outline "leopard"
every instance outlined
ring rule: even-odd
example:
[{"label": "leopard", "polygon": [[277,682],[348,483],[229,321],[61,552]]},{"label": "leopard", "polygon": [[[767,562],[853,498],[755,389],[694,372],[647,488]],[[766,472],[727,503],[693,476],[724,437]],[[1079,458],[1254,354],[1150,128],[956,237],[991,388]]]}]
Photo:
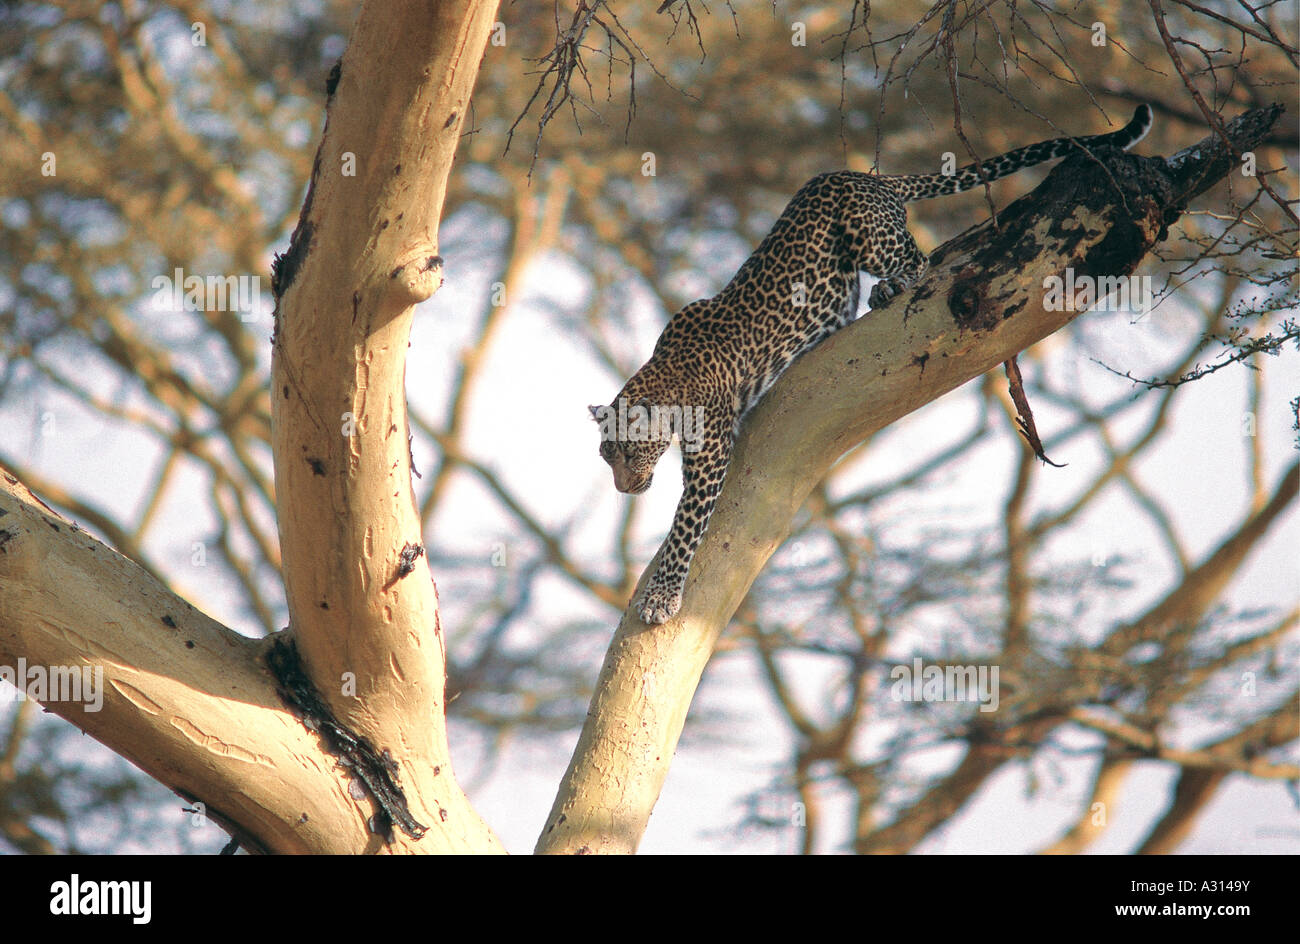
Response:
[{"label": "leopard", "polygon": [[735,440],[745,416],[795,360],[858,316],[861,272],[879,279],[868,294],[869,310],[879,309],[917,284],[929,267],[907,227],[907,203],[958,193],[1056,158],[1104,146],[1127,150],[1144,137],[1152,124],[1151,107],[1143,103],[1121,130],[1097,135],[1048,139],[943,174],[883,175],[845,170],[817,174],[796,192],[764,238],[726,286],[713,297],[689,302],[669,319],[650,356],[609,405],[588,407],[601,432],[599,455],[610,466],[616,490],[635,496],[651,487],[655,466],[674,439],[681,443],[683,490],[657,567],[632,606],[646,625],[664,624],[680,611],[688,571],[721,491]]}]

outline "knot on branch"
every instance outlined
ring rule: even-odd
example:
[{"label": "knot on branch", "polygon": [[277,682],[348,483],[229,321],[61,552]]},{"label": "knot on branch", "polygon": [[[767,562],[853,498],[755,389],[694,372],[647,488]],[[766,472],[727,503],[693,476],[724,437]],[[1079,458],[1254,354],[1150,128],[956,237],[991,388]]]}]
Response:
[{"label": "knot on branch", "polygon": [[441,287],[444,281],[443,270],[443,258],[436,254],[422,254],[417,258],[396,267],[390,274],[389,281],[390,289],[386,294],[386,300],[394,307],[403,309],[427,300]]},{"label": "knot on branch", "polygon": [[985,295],[980,288],[985,284],[979,271],[967,267],[958,275],[948,296],[949,309],[958,328],[979,330],[993,327],[998,319],[996,313],[983,304]]}]

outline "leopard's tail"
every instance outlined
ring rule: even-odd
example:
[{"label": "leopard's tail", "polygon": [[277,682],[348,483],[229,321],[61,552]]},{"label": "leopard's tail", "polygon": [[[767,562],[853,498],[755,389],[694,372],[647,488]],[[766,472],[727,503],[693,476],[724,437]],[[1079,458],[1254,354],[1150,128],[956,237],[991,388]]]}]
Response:
[{"label": "leopard's tail", "polygon": [[1074,138],[1058,138],[1032,144],[992,158],[981,163],[968,165],[948,174],[883,176],[895,188],[904,203],[961,192],[981,185],[985,180],[992,181],[1031,166],[1065,156],[1079,149],[1105,145],[1127,150],[1143,138],[1151,127],[1153,115],[1148,104],[1139,105],[1129,123],[1117,132]]}]

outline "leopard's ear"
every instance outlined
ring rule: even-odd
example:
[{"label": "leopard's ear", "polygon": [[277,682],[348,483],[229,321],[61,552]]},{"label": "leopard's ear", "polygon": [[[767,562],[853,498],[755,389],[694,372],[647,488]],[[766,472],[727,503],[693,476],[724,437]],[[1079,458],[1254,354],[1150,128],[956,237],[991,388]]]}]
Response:
[{"label": "leopard's ear", "polygon": [[605,407],[597,405],[589,405],[589,410],[591,414],[591,418],[598,423],[601,421],[601,412]]}]

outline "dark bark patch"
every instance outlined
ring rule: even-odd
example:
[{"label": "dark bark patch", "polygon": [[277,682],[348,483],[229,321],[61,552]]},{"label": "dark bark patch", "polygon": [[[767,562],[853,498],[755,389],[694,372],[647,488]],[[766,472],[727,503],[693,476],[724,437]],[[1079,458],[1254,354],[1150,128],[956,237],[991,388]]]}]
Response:
[{"label": "dark bark patch", "polygon": [[275,639],[267,651],[266,660],[281,699],[307,729],[319,735],[327,752],[338,758],[338,762],[371,797],[379,809],[368,821],[371,832],[391,842],[393,824],[397,825],[412,839],[420,839],[428,829],[411,816],[404,793],[398,782],[398,766],[387,749],[379,751],[363,736],[338,722],[303,669],[296,645],[292,640]]}]

